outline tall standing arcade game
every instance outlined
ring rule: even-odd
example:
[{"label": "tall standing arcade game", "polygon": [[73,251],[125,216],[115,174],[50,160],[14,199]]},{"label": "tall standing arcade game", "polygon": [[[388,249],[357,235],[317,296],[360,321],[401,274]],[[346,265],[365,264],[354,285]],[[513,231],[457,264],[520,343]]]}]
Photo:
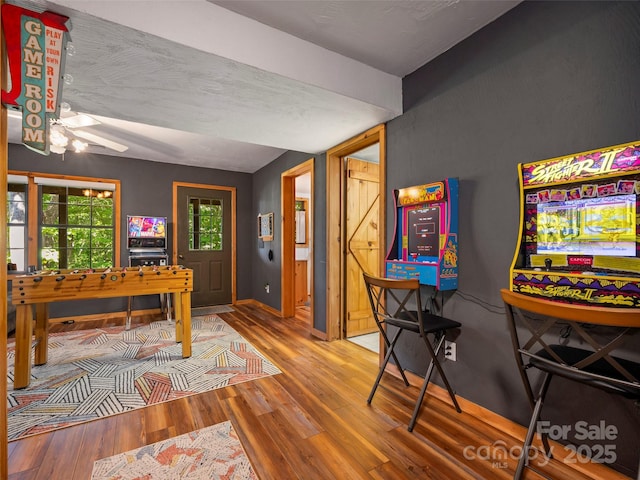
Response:
[{"label": "tall standing arcade game", "polygon": [[458,276],[458,178],[449,178],[437,182],[395,190],[394,194],[396,218],[394,239],[386,259],[386,274],[387,278],[406,279],[417,277],[421,285],[435,286],[437,290],[453,290],[457,288]]},{"label": "tall standing arcade game", "polygon": [[640,141],[551,159],[524,164],[518,166],[521,206],[520,232],[510,274],[510,290],[517,292],[563,302],[614,307],[640,307],[640,202]]}]

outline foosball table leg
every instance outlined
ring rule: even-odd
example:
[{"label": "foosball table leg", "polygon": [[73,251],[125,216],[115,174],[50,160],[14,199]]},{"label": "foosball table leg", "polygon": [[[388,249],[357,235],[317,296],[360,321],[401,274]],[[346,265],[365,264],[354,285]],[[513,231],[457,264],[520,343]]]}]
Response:
[{"label": "foosball table leg", "polygon": [[31,348],[33,329],[32,321],[33,323],[32,305],[25,305],[21,304],[16,306],[16,342],[15,351],[14,388],[17,389],[28,387],[30,381],[31,367]]},{"label": "foosball table leg", "polygon": [[48,304],[44,303],[35,305],[36,320],[35,325],[35,337],[36,341],[34,361],[34,365],[43,365],[47,363],[48,357],[48,343],[49,323],[48,310],[49,312]]},{"label": "foosball table leg", "polygon": [[192,356],[191,333],[191,293],[189,292],[178,295],[176,309],[181,311],[182,331],[182,350],[183,358],[188,358]]},{"label": "foosball table leg", "polygon": [[171,299],[172,296],[175,295],[175,302],[176,307],[175,316],[175,326],[176,342],[181,343],[183,340],[183,313],[181,309],[181,299],[182,293],[177,293],[173,294],[171,293],[167,293],[167,299]]}]

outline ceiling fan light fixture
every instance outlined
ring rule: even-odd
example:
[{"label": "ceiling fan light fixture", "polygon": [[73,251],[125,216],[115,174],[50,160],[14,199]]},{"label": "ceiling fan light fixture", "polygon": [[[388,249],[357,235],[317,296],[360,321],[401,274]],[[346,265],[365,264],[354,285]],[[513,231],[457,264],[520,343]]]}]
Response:
[{"label": "ceiling fan light fixture", "polygon": [[69,139],[65,134],[63,128],[59,125],[52,125],[50,131],[50,141],[52,147],[56,147],[63,150],[68,145]]},{"label": "ceiling fan light fixture", "polygon": [[66,150],[66,148],[65,147],[61,147],[51,144],[49,149],[50,151],[50,152],[58,154],[64,154]]},{"label": "ceiling fan light fixture", "polygon": [[87,148],[88,144],[77,139],[72,140],[72,145],[74,148],[76,153],[82,152],[83,151]]}]

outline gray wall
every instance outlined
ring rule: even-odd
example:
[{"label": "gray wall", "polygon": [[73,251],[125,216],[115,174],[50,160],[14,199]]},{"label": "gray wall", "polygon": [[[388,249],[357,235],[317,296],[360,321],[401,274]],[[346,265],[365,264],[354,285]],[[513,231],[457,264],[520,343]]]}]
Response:
[{"label": "gray wall", "polygon": [[[314,161],[314,196],[312,204],[314,210],[313,227],[314,305],[314,328],[322,332],[326,331],[326,247],[326,213],[324,195],[326,187],[326,155],[315,155],[290,151],[253,174],[253,199],[254,219],[259,214],[274,212],[274,236],[271,242],[263,242],[253,235],[252,240],[256,246],[253,252],[253,273],[252,284],[253,298],[277,310],[281,310],[281,241],[282,237],[281,224],[281,174],[313,157]],[[273,251],[273,261],[268,260],[269,250]],[[270,286],[270,292],[266,293],[264,286],[267,282]]]},{"label": "gray wall", "polygon": [[[640,140],[640,87],[640,2],[525,2],[479,32],[404,79],[404,114],[387,125],[387,186],[390,190],[451,177],[460,178],[460,274],[458,291],[445,301],[444,314],[464,324],[456,341],[458,362],[444,365],[449,379],[461,396],[524,425],[530,415],[512,353],[498,289],[509,286],[509,270],[515,249],[519,217],[517,164]],[[637,411],[630,402],[557,379],[553,381],[543,417],[558,425],[573,425],[580,419],[596,425],[601,418],[620,430],[616,448],[618,467],[635,476],[640,439]],[[424,347],[408,342],[403,349],[416,370],[423,370],[417,359]],[[387,205],[387,218],[393,218],[393,205]],[[386,231],[389,243],[393,231]],[[630,349],[639,350],[637,341]]]},{"label": "gray wall", "polygon": [[[9,144],[9,170],[12,170],[116,179],[121,181],[121,265],[127,266],[128,260],[125,218],[130,214],[168,216],[168,253],[172,252],[173,221],[172,216],[172,181],[212,185],[237,187],[237,252],[252,252],[255,235],[255,220],[252,207],[252,178],[250,174],[178,165],[101,155],[65,153],[64,158],[60,155],[43,156],[20,145]],[[101,312],[120,311],[126,308],[126,299],[98,300],[51,304],[51,317],[57,317]],[[253,299],[251,280],[253,263],[251,255],[239,254],[237,260],[237,299]],[[134,298],[134,309],[153,308],[159,306],[158,295]]]}]

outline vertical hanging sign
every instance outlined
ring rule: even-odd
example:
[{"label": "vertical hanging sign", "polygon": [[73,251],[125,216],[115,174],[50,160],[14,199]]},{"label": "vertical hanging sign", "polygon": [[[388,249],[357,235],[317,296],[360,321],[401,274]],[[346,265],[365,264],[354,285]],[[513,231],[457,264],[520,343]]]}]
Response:
[{"label": "vertical hanging sign", "polygon": [[64,66],[64,52],[69,33],[65,24],[68,18],[51,12],[36,13],[11,4],[2,4],[2,28],[5,39],[11,84],[10,91],[2,90],[2,103],[9,107],[22,108],[22,140],[25,145],[47,156],[49,152],[49,118],[57,118],[59,113],[59,100],[61,96],[61,85],[60,78],[63,74]]}]

